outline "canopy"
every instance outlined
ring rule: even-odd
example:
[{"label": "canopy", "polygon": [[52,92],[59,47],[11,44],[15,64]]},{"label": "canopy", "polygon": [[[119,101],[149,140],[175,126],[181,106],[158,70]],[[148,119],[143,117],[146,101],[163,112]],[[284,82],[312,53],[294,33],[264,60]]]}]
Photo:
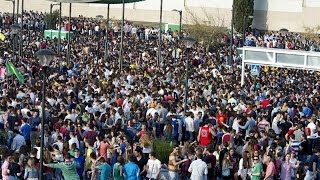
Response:
[{"label": "canopy", "polygon": [[[92,3],[105,4],[122,4],[123,2],[123,0],[99,0]],[[124,0],[125,3],[132,3],[137,2],[144,1],[146,0]]]}]

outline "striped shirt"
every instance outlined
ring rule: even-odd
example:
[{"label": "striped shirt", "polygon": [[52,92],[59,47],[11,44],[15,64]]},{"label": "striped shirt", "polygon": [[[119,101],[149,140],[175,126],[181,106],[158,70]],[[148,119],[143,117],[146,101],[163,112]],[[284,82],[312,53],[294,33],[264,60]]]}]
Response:
[{"label": "striped shirt", "polygon": [[268,121],[264,120],[263,120],[258,123],[258,127],[260,131],[263,130],[265,130],[266,127],[271,125],[270,124]]},{"label": "striped shirt", "polygon": [[291,150],[293,150],[294,151],[296,155],[298,155],[299,149],[300,144],[301,142],[295,140],[291,140]]}]

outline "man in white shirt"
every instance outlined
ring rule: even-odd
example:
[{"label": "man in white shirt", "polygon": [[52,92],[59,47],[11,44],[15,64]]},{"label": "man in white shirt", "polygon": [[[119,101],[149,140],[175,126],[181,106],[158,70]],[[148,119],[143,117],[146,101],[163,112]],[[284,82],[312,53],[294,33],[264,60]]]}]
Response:
[{"label": "man in white shirt", "polygon": [[311,132],[310,135],[310,137],[316,135],[317,133],[316,128],[317,130],[317,126],[315,125],[316,123],[315,124],[316,120],[316,117],[314,116],[313,115],[309,121],[310,122],[307,126],[307,128],[309,128]]},{"label": "man in white shirt", "polygon": [[159,179],[159,177],[161,166],[161,162],[156,158],[155,153],[156,152],[151,152],[149,155],[149,159],[147,163],[147,178],[150,179]]},{"label": "man in white shirt", "polygon": [[71,132],[69,133],[70,137],[70,140],[68,141],[69,147],[69,149],[72,149],[72,144],[74,144],[75,143],[77,148],[79,148],[79,139],[78,141],[77,136],[76,138],[73,132]]},{"label": "man in white shirt", "polygon": [[193,161],[188,169],[188,170],[191,174],[190,180],[205,180],[207,179],[208,169],[207,164],[202,160],[203,156],[203,154],[201,153],[197,153],[197,160]]},{"label": "man in white shirt", "polygon": [[187,118],[186,116],[185,121],[186,129],[187,137],[188,137],[190,138],[186,138],[190,140],[190,142],[193,142],[194,140],[194,132],[195,130],[194,125],[194,121],[192,117],[191,116],[192,112],[187,112],[186,114]]}]

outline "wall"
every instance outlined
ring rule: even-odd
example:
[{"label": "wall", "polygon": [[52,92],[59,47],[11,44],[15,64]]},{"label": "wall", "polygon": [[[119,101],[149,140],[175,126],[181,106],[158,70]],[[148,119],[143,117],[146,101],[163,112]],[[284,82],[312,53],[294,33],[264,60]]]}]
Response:
[{"label": "wall", "polygon": [[[291,31],[299,32],[304,31],[304,27],[315,27],[320,25],[320,18],[314,18],[320,16],[320,0],[255,0],[255,8],[253,26],[260,29],[278,30],[285,27]],[[219,21],[219,24],[223,24],[226,26],[230,26],[231,14],[232,0],[223,0],[163,0],[163,22],[170,23],[179,23],[179,16],[177,12],[172,12],[172,9],[183,9],[183,23],[190,23],[190,16],[186,13],[186,9],[197,14],[198,17],[205,18],[208,14]],[[159,14],[160,0],[145,0],[147,1],[137,3],[127,4],[125,16],[127,20],[140,21],[159,22]],[[76,16],[81,15],[94,17],[97,15],[102,15],[106,18],[107,10],[107,5],[93,4],[73,4],[72,12],[72,16]],[[25,0],[25,10],[35,10],[49,13],[50,1],[40,0]],[[120,19],[122,14],[121,5],[111,5],[110,17],[116,19]],[[0,0],[0,11],[5,12],[12,12],[12,3],[2,0]],[[67,4],[63,4],[63,15],[67,17],[69,8]]]}]

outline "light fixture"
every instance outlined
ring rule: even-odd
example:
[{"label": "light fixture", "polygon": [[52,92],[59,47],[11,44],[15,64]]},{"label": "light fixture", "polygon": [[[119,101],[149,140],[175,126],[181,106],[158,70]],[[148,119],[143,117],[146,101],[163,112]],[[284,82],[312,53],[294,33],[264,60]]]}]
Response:
[{"label": "light fixture", "polygon": [[103,16],[101,15],[97,15],[96,18],[98,21],[102,20],[103,18]]},{"label": "light fixture", "polygon": [[192,47],[196,41],[194,38],[190,37],[186,37],[181,40],[187,45],[185,46],[189,49],[192,48]]},{"label": "light fixture", "polygon": [[48,49],[42,49],[38,51],[35,54],[39,60],[39,64],[43,67],[48,67],[53,59],[55,55],[56,54],[52,51]]},{"label": "light fixture", "polygon": [[181,13],[183,11],[181,10],[173,9],[172,11],[178,12]]}]

